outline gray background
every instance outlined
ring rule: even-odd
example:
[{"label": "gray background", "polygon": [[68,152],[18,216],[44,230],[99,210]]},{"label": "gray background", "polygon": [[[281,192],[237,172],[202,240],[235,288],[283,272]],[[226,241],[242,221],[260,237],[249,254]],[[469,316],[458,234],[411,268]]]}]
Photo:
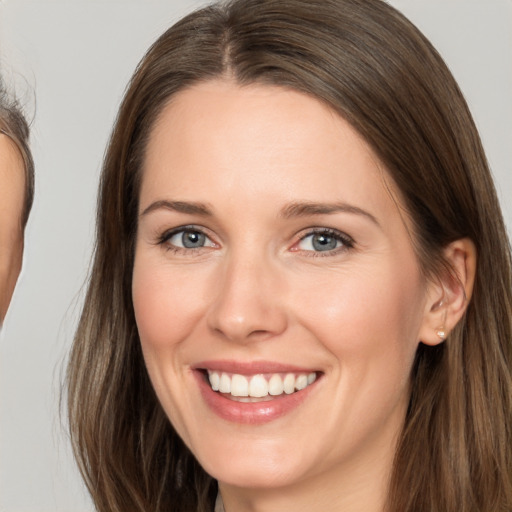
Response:
[{"label": "gray background", "polygon": [[[205,2],[188,0],[0,0],[0,66],[8,81],[16,87],[34,117],[32,143],[36,163],[37,195],[28,227],[24,268],[0,337],[0,512],[73,512],[93,510],[70,455],[66,433],[59,416],[59,398],[64,360],[69,348],[80,306],[91,253],[97,183],[104,147],[124,88],[139,59],[152,41],[176,19]],[[396,0],[391,2],[413,20],[433,42],[445,58],[464,91],[481,133],[496,180],[509,229],[512,225],[512,174],[512,0]]]}]

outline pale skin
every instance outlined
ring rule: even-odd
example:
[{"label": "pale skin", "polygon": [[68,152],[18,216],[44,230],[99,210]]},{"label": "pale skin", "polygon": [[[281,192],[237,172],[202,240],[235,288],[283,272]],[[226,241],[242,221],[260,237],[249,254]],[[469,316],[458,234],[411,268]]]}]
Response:
[{"label": "pale skin", "polygon": [[0,134],[0,326],[3,322],[21,269],[23,250],[23,238],[22,215],[24,196],[25,181],[23,160],[18,150],[12,140],[4,134]]},{"label": "pale skin", "polygon": [[[377,157],[349,124],[318,101],[292,90],[262,85],[240,86],[226,79],[201,83],[178,93],[163,111],[151,134],[144,163],[133,281],[133,301],[145,361],[156,393],[172,424],[207,472],[217,479],[227,512],[325,511],[382,512],[397,439],[402,426],[409,397],[410,370],[418,343],[440,344],[439,328],[449,332],[461,317],[471,294],[475,262],[474,246],[467,240],[456,241],[445,250],[459,277],[458,282],[424,278],[410,239],[412,227],[397,206],[399,194]],[[204,401],[193,375],[197,361],[227,359],[244,362],[270,361],[313,369],[320,376],[300,405],[275,420],[256,425],[240,424],[218,416]],[[201,233],[203,244],[192,249],[184,245],[184,226],[194,238]],[[317,243],[322,236],[333,244],[326,249]]]}]

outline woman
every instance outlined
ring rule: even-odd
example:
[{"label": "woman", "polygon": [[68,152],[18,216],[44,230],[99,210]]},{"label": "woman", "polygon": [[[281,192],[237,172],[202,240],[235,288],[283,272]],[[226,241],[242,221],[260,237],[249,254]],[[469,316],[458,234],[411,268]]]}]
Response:
[{"label": "woman", "polygon": [[460,91],[439,55],[405,18],[381,0],[247,0],[209,7],[187,16],[159,38],[141,62],[125,95],[106,155],[98,205],[96,252],[88,290],[68,369],[70,429],[78,462],[99,511],[202,510],[243,510],[488,511],[512,509],[511,410],[511,258],[503,221],[479,137]]},{"label": "woman", "polygon": [[0,80],[0,327],[3,322],[21,269],[24,240],[24,231],[33,201],[34,181],[34,169],[32,157],[28,145],[29,128],[17,104],[9,98],[2,82]]}]

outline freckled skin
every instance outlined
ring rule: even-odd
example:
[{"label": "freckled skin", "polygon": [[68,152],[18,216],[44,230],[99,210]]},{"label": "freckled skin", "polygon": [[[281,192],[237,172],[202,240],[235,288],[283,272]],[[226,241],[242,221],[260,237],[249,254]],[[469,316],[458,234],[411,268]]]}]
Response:
[{"label": "freckled skin", "polygon": [[[407,230],[389,190],[399,196],[375,155],[350,125],[319,102],[297,92],[270,86],[240,86],[220,80],[196,85],[176,95],[164,111],[150,137],[143,174],[140,202],[141,212],[154,202],[162,199],[206,203],[212,214],[208,216],[158,209],[140,217],[133,277],[133,300],[144,357],[154,388],[171,422],[207,472],[218,479],[228,510],[286,510],[292,503],[295,510],[381,511],[397,435],[406,414],[410,370],[424,321],[427,292]],[[323,374],[303,404],[277,420],[256,426],[231,423],[216,416],[204,402],[190,368],[200,360],[265,360],[315,369]],[[190,224],[205,232],[210,245],[191,251],[157,243],[164,232]],[[341,201],[366,211],[374,218],[350,212],[283,217],[281,210],[292,202],[336,203]],[[348,235],[355,243],[324,253],[314,250],[306,237],[312,228],[328,228]]]},{"label": "freckled skin", "polygon": [[25,179],[22,158],[14,144],[7,136],[0,134],[0,326],[4,319],[21,269],[23,249],[23,230],[21,224],[22,209],[23,209]]}]

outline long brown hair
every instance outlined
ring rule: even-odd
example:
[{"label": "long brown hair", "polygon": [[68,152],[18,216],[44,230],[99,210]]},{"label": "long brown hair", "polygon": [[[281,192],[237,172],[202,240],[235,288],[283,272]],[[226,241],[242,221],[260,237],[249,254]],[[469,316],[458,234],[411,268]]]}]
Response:
[{"label": "long brown hair", "polygon": [[156,41],[139,65],[126,91],[105,157],[98,202],[96,246],[87,295],[72,351],[67,375],[71,437],[78,463],[98,510],[103,512],[212,511],[217,484],[205,473],[177,435],[157,401],[144,366],[132,305],[131,286],[141,167],[145,149],[154,122],[172,95],[193,83],[227,75],[241,84],[260,83],[289,87],[320,99],[352,124],[375,150],[401,193],[405,207],[413,223],[416,252],[426,274],[431,275],[443,270],[442,248],[451,242],[467,236],[475,243],[478,254],[477,276],[472,299],[464,317],[443,345],[436,347],[419,346],[411,379],[411,398],[391,477],[388,510],[404,512],[456,512],[512,510],[512,287],[510,246],[484,152],[470,112],[457,85],[438,53],[418,30],[398,12],[381,0],[237,0],[201,9],[178,22]]}]

